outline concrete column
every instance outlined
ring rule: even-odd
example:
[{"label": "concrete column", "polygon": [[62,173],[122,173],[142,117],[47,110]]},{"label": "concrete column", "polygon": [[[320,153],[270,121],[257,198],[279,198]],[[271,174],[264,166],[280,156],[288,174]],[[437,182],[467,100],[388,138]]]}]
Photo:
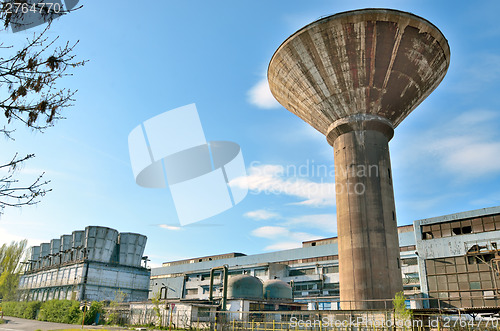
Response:
[{"label": "concrete column", "polygon": [[[393,135],[393,127],[389,121],[379,116],[359,114],[338,120],[330,126],[327,140],[334,147],[335,159],[335,172],[340,286],[341,309],[372,309],[385,308],[384,302],[364,301],[365,300],[393,299],[397,291],[403,291],[399,256],[399,247],[388,143]],[[387,308],[392,306],[392,302],[387,302]]]}]

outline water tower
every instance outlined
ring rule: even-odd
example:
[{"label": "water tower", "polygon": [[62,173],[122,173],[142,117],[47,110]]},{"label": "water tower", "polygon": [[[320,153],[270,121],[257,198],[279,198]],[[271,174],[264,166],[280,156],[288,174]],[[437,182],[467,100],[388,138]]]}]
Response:
[{"label": "water tower", "polygon": [[272,57],[268,70],[268,78],[271,91],[280,104],[325,135],[329,144],[334,148],[341,307],[345,309],[363,309],[384,308],[385,304],[379,300],[390,299],[403,288],[400,261],[397,226],[388,142],[393,136],[394,130],[442,81],[449,66],[450,52],[447,40],[433,24],[424,19],[409,13],[385,9],[365,9],[345,12],[319,19],[296,32],[283,42]]}]

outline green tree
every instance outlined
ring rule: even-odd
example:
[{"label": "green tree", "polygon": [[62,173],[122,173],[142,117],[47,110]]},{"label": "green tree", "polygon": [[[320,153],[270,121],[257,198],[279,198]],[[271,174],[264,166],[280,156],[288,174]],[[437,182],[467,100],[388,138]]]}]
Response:
[{"label": "green tree", "polygon": [[412,324],[413,314],[412,310],[406,307],[406,298],[402,291],[395,294],[395,298],[393,300],[394,311],[396,319],[396,325],[401,326],[405,328]]},{"label": "green tree", "polygon": [[111,301],[110,300],[107,316],[106,318],[107,324],[113,325],[117,325],[121,324],[121,315],[120,311],[121,311],[120,307],[123,302],[124,302],[126,295],[123,291],[119,290],[115,293],[115,299]]},{"label": "green tree", "polygon": [[160,305],[161,303],[161,291],[157,291],[159,292],[157,294],[153,296],[152,300],[153,306],[154,304],[153,309],[156,315],[157,319],[157,326],[162,327],[162,317]]},{"label": "green tree", "polygon": [[27,240],[22,240],[18,242],[12,242],[10,245],[4,244],[0,247],[0,298],[4,301],[17,300],[17,292],[21,268],[21,261],[25,253],[27,244]]},{"label": "green tree", "polygon": [[[46,18],[48,24],[43,31],[26,40],[25,46],[17,47],[0,44],[0,134],[13,141],[14,123],[18,123],[36,131],[42,132],[63,117],[62,112],[72,105],[76,91],[64,88],[59,88],[61,78],[70,75],[68,69],[82,66],[86,61],[79,61],[75,59],[74,49],[78,42],[72,43],[66,42],[61,43],[58,37],[52,38],[47,37],[52,18],[48,12]],[[46,185],[50,182],[43,179],[43,173],[26,185],[21,185],[16,170],[29,159],[33,158],[35,154],[21,155],[16,154],[9,157],[0,155],[0,213],[7,207],[18,207],[37,203],[41,197],[51,190]],[[20,19],[7,9],[9,4],[16,2],[25,2],[25,0],[7,0],[0,3],[0,19],[4,24],[6,31],[11,21]],[[16,15],[23,15],[20,10]]]}]

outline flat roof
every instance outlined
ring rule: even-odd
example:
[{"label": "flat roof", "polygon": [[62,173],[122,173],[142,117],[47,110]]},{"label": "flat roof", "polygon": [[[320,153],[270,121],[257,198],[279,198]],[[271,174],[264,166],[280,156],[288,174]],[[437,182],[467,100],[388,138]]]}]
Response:
[{"label": "flat roof", "polygon": [[451,214],[435,217],[418,220],[414,221],[414,226],[433,224],[446,222],[450,221],[467,219],[472,218],[491,215],[496,214],[500,214],[500,206],[494,206],[496,207],[491,207],[478,209],[470,211],[467,211]]},{"label": "flat roof", "polygon": [[[412,232],[413,230],[413,224],[408,224],[410,225],[406,225],[398,226],[398,233]],[[330,237],[319,239],[304,241],[303,240],[302,244],[317,242],[321,242],[324,241],[335,240],[339,238],[336,236],[334,237]]]}]

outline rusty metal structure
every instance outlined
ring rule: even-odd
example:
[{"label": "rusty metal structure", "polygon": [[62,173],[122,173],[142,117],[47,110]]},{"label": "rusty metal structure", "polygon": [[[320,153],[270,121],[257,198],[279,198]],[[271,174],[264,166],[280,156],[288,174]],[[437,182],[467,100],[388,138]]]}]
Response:
[{"label": "rusty metal structure", "polygon": [[449,67],[450,51],[447,41],[441,32],[430,22],[410,13],[386,9],[364,9],[340,13],[320,19],[299,30],[283,42],[272,57],[268,70],[268,78],[271,91],[280,104],[325,135],[329,144],[334,148],[340,278],[340,293],[343,309],[364,309],[385,308],[378,300],[391,299],[402,287],[395,208],[388,143],[393,136],[394,130],[442,81]]}]

